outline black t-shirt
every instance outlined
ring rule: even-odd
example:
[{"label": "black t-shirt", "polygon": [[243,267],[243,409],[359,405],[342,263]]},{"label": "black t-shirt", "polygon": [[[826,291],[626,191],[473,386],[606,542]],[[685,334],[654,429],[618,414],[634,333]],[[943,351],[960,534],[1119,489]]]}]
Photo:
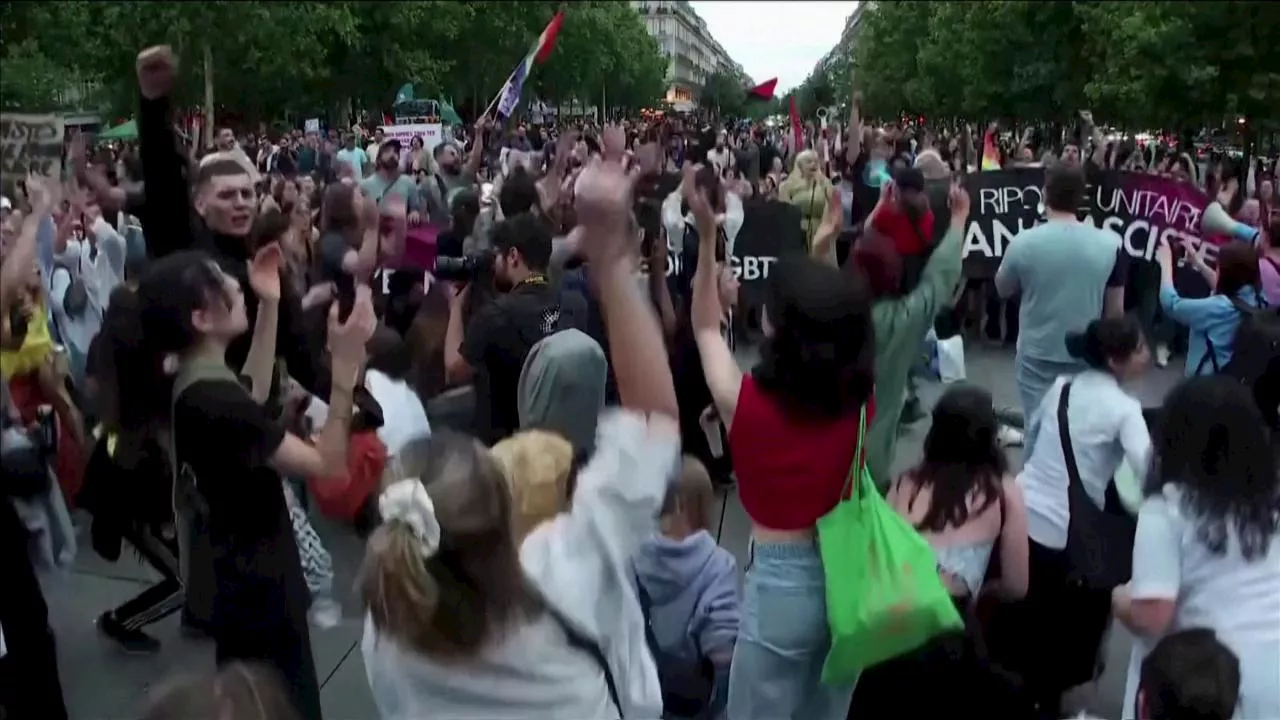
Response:
[{"label": "black t-shirt", "polygon": [[188,473],[207,506],[209,535],[214,547],[242,551],[255,549],[282,534],[292,539],[280,476],[269,464],[269,460],[284,440],[285,429],[269,415],[265,407],[254,400],[240,383],[230,380],[203,380],[194,383],[183,391],[174,405],[172,429],[180,474]]},{"label": "black t-shirt", "polygon": [[475,384],[476,405],[474,432],[485,444],[493,444],[519,430],[517,385],[523,364],[534,344],[554,331],[568,327],[582,328],[586,312],[581,294],[563,293],[546,282],[527,282],[483,307],[469,320],[460,352],[477,374]]}]

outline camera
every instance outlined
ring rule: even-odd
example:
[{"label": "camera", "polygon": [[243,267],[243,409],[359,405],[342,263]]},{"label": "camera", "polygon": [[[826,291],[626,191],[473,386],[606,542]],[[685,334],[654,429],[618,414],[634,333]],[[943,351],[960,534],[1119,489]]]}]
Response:
[{"label": "camera", "polygon": [[432,274],[438,279],[453,282],[469,282],[490,271],[493,267],[495,256],[492,252],[482,252],[458,256],[437,256]]}]

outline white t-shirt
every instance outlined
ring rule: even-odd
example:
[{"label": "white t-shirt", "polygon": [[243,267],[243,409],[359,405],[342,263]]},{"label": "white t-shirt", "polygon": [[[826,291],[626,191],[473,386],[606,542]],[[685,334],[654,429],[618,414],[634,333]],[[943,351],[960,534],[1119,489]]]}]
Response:
[{"label": "white t-shirt", "polygon": [[384,422],[376,432],[391,458],[397,456],[404,447],[414,440],[431,437],[431,430],[423,403],[417,393],[405,382],[393,379],[375,370],[368,370],[365,377],[365,386],[382,409]]},{"label": "white t-shirt", "polygon": [[[365,387],[382,408],[384,424],[375,433],[386,448],[389,457],[395,457],[407,445],[414,440],[430,437],[431,430],[424,406],[416,392],[405,382],[393,379],[376,370],[368,370],[365,375]],[[305,413],[315,428],[322,428],[327,418],[328,405],[313,395]]]},{"label": "white t-shirt", "polygon": [[[1227,546],[1224,554],[1215,556],[1198,537],[1199,525],[1183,504],[1180,487],[1166,486],[1162,495],[1146,499],[1140,509],[1133,558],[1132,598],[1176,600],[1176,611],[1168,632],[1197,627],[1210,629],[1238,657],[1241,674],[1240,703],[1234,716],[1238,720],[1280,718],[1280,534],[1272,536],[1266,555],[1249,562],[1243,558],[1236,529],[1231,523],[1227,527]],[[1141,662],[1159,638],[1138,638],[1131,652],[1123,711],[1125,720],[1132,720]]]},{"label": "white t-shirt", "polygon": [[1087,369],[1074,377],[1060,376],[1045,395],[1038,410],[1033,415],[1026,439],[1026,461],[1017,479],[1024,493],[1028,517],[1028,534],[1031,540],[1047,548],[1058,550],[1065,548],[1069,521],[1068,476],[1059,430],[1057,412],[1062,389],[1068,379],[1073,381],[1068,408],[1068,427],[1082,484],[1087,494],[1100,508],[1104,506],[1106,490],[1122,461],[1126,461],[1140,480],[1145,476],[1149,461],[1151,442],[1140,403],[1124,391],[1111,374]]},{"label": "white t-shirt", "polygon": [[[529,580],[580,636],[595,640],[616,682],[623,717],[654,720],[662,715],[662,703],[656,668],[646,643],[643,614],[635,594],[631,557],[654,532],[669,480],[676,472],[680,447],[676,427],[657,428],[636,414],[610,411],[600,420],[596,451],[579,476],[572,509],[533,530],[520,549],[520,562]],[[487,717],[508,720],[611,720],[619,716],[607,692],[603,669],[588,651],[570,644],[564,626],[546,613],[533,622],[512,630],[470,662],[442,663],[422,656],[381,635],[367,617],[361,650],[371,691],[382,720],[476,720]]]}]

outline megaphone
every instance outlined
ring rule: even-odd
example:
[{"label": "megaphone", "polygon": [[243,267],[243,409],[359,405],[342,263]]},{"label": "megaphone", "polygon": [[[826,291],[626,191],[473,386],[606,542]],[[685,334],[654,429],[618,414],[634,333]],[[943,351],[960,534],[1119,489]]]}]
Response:
[{"label": "megaphone", "polygon": [[1250,243],[1255,243],[1259,235],[1259,230],[1233,219],[1219,201],[1215,201],[1208,205],[1203,214],[1201,229],[1202,235],[1224,235],[1234,239]]}]

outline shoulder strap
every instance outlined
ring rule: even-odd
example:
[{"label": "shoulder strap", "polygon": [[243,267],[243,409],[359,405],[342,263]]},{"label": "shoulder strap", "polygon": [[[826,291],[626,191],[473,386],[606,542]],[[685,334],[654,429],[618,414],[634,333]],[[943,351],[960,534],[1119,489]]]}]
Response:
[{"label": "shoulder strap", "polygon": [[167,446],[172,477],[175,489],[179,487],[179,465],[176,450],[176,435],[173,429],[172,420],[177,401],[183,392],[197,382],[208,380],[227,380],[238,382],[236,375],[226,364],[206,361],[194,361],[182,364],[175,379],[171,397]]},{"label": "shoulder strap", "polygon": [[1263,255],[1262,259],[1271,265],[1274,270],[1280,275],[1280,261],[1278,261],[1273,257],[1269,255]]},{"label": "shoulder strap", "polygon": [[1200,374],[1203,369],[1206,362],[1211,362],[1215,374],[1220,373],[1220,368],[1216,358],[1216,349],[1211,340],[1207,332],[1203,333],[1206,345],[1206,352],[1197,366],[1196,375]]},{"label": "shoulder strap", "polygon": [[1058,404],[1057,415],[1060,439],[1064,457],[1064,461],[1068,472],[1069,482],[1082,487],[1082,484],[1074,451],[1069,432],[1068,418],[1069,398],[1072,381],[1067,381],[1063,386]]},{"label": "shoulder strap", "polygon": [[569,645],[578,649],[589,655],[599,666],[603,673],[610,699],[618,712],[619,720],[624,718],[618,687],[614,676],[604,653],[599,646],[597,642],[580,631],[556,608],[543,597],[539,597],[543,608],[548,614],[564,631]]}]

